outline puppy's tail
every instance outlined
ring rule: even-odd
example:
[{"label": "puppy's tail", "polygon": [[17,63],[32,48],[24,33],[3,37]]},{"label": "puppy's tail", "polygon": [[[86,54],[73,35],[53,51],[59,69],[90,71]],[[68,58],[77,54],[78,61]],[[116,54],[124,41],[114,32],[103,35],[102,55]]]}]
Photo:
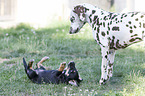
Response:
[{"label": "puppy's tail", "polygon": [[32,69],[31,68],[32,66],[30,65],[32,65],[34,60],[29,61],[29,62],[28,66],[25,60],[25,58],[23,58],[23,62],[25,70],[26,73],[29,79],[31,79],[35,77],[36,75],[37,77],[37,73]]},{"label": "puppy's tail", "polygon": [[25,60],[25,58],[23,58],[23,62],[26,74],[27,74],[27,70],[28,66]]}]

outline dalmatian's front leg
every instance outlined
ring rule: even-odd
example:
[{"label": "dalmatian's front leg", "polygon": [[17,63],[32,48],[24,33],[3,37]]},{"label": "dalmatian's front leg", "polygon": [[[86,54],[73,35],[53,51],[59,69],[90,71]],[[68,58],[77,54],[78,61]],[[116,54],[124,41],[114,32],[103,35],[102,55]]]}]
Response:
[{"label": "dalmatian's front leg", "polygon": [[108,46],[104,47],[103,46],[101,47],[102,59],[101,72],[101,76],[100,85],[103,84],[107,83],[105,82],[109,80],[109,76],[107,70],[108,54],[109,52],[109,47]]},{"label": "dalmatian's front leg", "polygon": [[108,61],[107,72],[110,78],[111,77],[112,77],[113,70],[113,66],[115,55],[115,50],[109,50],[108,57]]},{"label": "dalmatian's front leg", "polygon": [[101,48],[102,50],[102,61],[101,72],[102,72],[101,76],[100,85],[103,84],[105,84],[110,78],[111,76],[112,78],[113,66],[115,54],[115,50],[109,50],[109,48],[107,47],[103,47]]}]

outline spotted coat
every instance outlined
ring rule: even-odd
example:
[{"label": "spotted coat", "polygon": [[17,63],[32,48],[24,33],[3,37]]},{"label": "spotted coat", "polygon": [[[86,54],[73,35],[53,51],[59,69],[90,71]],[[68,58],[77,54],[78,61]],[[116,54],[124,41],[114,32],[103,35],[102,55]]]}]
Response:
[{"label": "spotted coat", "polygon": [[101,75],[100,84],[105,84],[112,76],[114,59],[115,55],[115,51],[119,49],[123,49],[130,45],[140,41],[142,41],[145,36],[145,14],[143,13],[138,12],[120,13],[114,13],[105,11],[99,8],[89,4],[81,4],[74,7],[71,13],[70,20],[71,21],[70,34],[76,33],[82,28],[84,24],[89,23],[89,24],[92,28],[93,36],[97,43],[100,45],[102,54],[102,60]]}]

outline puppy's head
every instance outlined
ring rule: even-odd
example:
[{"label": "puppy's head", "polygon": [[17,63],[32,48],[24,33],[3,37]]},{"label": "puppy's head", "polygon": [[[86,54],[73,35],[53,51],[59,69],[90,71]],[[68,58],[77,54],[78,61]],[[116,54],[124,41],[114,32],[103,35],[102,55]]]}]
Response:
[{"label": "puppy's head", "polygon": [[71,21],[71,25],[69,33],[71,34],[76,33],[81,29],[86,22],[86,13],[89,9],[88,10],[85,6],[84,8],[84,5],[78,5],[76,6],[75,6],[71,12],[70,21]]},{"label": "puppy's head", "polygon": [[65,74],[67,78],[68,83],[72,85],[79,86],[78,82],[79,83],[81,83],[79,82],[83,80],[81,79],[80,78],[78,72],[75,66],[75,64],[72,60],[71,63],[70,61],[66,70]]}]

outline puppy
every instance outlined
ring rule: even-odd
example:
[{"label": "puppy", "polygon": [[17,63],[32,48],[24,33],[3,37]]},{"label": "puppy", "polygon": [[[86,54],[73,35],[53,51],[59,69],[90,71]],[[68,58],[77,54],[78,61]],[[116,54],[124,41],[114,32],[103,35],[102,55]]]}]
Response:
[{"label": "puppy", "polygon": [[30,60],[28,64],[28,66],[25,60],[25,58],[23,58],[23,62],[25,70],[26,73],[29,79],[33,82],[38,84],[47,83],[51,83],[55,84],[64,83],[73,85],[78,86],[79,86],[79,84],[82,80],[79,76],[77,69],[76,70],[75,63],[73,61],[69,62],[67,67],[65,70],[66,62],[61,63],[60,66],[58,70],[48,70],[41,64],[48,59],[49,59],[49,57],[45,57],[40,60],[42,61],[39,61],[36,65],[36,69],[34,69],[33,70],[32,65],[34,61],[35,60]]}]

